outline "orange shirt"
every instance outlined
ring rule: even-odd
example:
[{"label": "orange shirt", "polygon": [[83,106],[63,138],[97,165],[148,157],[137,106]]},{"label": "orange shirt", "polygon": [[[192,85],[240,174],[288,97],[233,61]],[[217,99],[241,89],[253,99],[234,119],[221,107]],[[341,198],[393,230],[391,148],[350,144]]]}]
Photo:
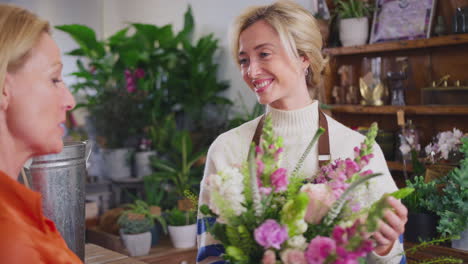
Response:
[{"label": "orange shirt", "polygon": [[17,264],[48,263],[46,264],[64,263],[69,264],[82,263],[80,259],[69,249],[52,221],[46,218],[42,213],[41,194],[27,188],[0,171],[0,263]]}]

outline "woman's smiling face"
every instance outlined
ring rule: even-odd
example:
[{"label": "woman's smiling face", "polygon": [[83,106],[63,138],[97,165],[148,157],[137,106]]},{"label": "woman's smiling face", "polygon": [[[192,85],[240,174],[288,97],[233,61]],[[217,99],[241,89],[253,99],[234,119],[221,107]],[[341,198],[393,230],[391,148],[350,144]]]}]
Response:
[{"label": "woman's smiling face", "polygon": [[263,20],[259,20],[240,33],[239,42],[239,49],[238,58],[241,71],[244,80],[251,89],[256,93],[259,103],[271,105],[274,108],[287,110],[302,107],[305,101],[310,102],[310,97],[304,98],[304,90],[307,94],[307,88],[304,71],[309,64],[307,59],[303,57],[296,58],[289,55],[282,43],[278,34],[273,27]]}]

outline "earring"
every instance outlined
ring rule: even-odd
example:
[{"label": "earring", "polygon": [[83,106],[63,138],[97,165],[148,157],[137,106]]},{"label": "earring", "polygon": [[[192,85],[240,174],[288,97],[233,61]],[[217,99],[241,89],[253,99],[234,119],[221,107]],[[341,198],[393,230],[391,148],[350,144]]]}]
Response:
[{"label": "earring", "polygon": [[309,73],[309,68],[305,68],[304,73],[306,77]]}]

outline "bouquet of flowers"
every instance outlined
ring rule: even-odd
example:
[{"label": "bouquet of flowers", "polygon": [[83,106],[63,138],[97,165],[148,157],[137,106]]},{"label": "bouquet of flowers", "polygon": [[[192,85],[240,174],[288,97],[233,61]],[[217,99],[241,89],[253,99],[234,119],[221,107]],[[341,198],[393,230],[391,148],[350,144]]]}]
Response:
[{"label": "bouquet of flowers", "polygon": [[[373,249],[373,244],[368,235],[376,230],[387,204],[384,197],[369,207],[362,210],[352,194],[359,188],[364,187],[367,180],[380,175],[363,169],[373,156],[372,149],[377,131],[377,125],[373,125],[361,146],[354,149],[355,159],[337,160],[321,168],[318,174],[313,177],[300,176],[298,172],[306,156],[324,130],[319,129],[296,167],[289,177],[287,171],[279,166],[283,152],[282,140],[273,134],[271,119],[267,116],[259,146],[251,146],[248,161],[241,166],[229,168],[207,178],[207,184],[211,195],[209,205],[201,205],[200,210],[204,215],[218,218],[208,231],[224,245],[226,252],[222,257],[232,263],[355,263]],[[410,189],[403,189],[390,195],[400,199],[413,191]]]}]

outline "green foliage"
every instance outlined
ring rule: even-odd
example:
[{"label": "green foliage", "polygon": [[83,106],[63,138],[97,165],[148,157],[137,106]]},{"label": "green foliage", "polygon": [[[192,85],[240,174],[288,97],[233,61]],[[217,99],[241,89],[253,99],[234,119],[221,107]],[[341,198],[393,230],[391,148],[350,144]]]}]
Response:
[{"label": "green foliage", "polygon": [[468,137],[461,138],[462,144],[460,150],[464,153],[465,157],[460,163],[460,166],[449,172],[447,176],[435,180],[436,184],[444,186],[442,189],[442,194],[433,198],[429,206],[432,211],[436,212],[440,218],[437,229],[440,234],[444,236],[451,236],[458,235],[467,228],[468,218]]},{"label": "green foliage", "polygon": [[195,212],[191,211],[182,211],[176,208],[173,208],[173,209],[167,212],[166,216],[168,224],[172,226],[180,226],[191,225],[196,223],[196,216]]},{"label": "green foliage", "polygon": [[141,219],[137,218],[132,218],[132,216],[135,215],[128,212],[124,212],[118,219],[117,223],[118,223],[124,234],[138,234],[142,233],[147,232],[154,226],[154,222],[151,218],[143,217]]},{"label": "green foliage", "polygon": [[323,133],[325,133],[325,129],[321,127],[319,128],[318,128],[314,136],[311,141],[308,145],[305,151],[302,156],[301,156],[292,173],[291,172],[292,177],[297,177],[297,174],[300,170],[305,160],[312,148],[318,140]]},{"label": "green foliage", "polygon": [[151,141],[153,149],[159,153],[162,154],[170,152],[172,150],[171,141],[172,137],[177,131],[175,119],[173,114],[169,114],[165,116],[162,116],[158,123],[157,119],[147,127],[148,131],[147,135]]},{"label": "green foliage", "polygon": [[[450,241],[448,240],[456,239],[453,237],[444,237],[446,238],[433,239],[435,240],[428,241],[424,241],[420,243],[417,245],[405,250],[405,252],[404,252],[406,256],[410,256],[416,253],[420,250],[428,247],[432,245],[437,245],[443,242]],[[452,257],[442,256],[443,257],[438,257],[427,259],[417,263],[426,264],[447,263],[463,263],[463,260]]]},{"label": "green foliage", "polygon": [[[167,233],[167,224],[164,218],[158,215],[152,214],[150,208],[150,206],[145,202],[141,200],[137,200],[132,204],[127,205],[129,209],[125,211],[124,212],[121,217],[124,215],[132,214],[133,215],[140,215],[144,217],[144,219],[149,219],[154,225],[154,221],[158,221],[161,225],[163,228],[164,233]],[[142,220],[137,223],[132,225],[136,225],[142,228],[146,225],[146,220],[144,221]],[[132,220],[133,219],[126,219],[121,221],[123,221]]]},{"label": "green foliage", "polygon": [[[202,121],[203,117],[202,112],[205,106],[211,104],[226,105],[232,102],[218,94],[229,88],[227,82],[217,80],[218,65],[214,63],[215,55],[218,48],[218,42],[212,34],[203,36],[196,42],[191,41],[195,23],[190,6],[184,16],[184,28],[178,33],[173,32],[172,25],[157,26],[149,24],[133,23],[104,40],[98,41],[94,29],[81,25],[64,25],[55,27],[70,35],[80,47],[67,54],[78,57],[76,62],[78,70],[71,74],[77,77],[77,83],[72,86],[74,92],[82,94],[85,100],[79,107],[87,107],[95,123],[98,136],[105,138],[105,146],[113,148],[122,147],[128,138],[143,136],[148,137],[147,133],[151,132],[157,148],[165,149],[164,143],[169,140],[159,140],[166,138],[163,131],[158,131],[160,127],[165,127],[166,117],[174,112],[190,115],[197,121]],[[136,70],[144,70],[144,76],[140,78],[133,78],[134,88],[128,87],[129,76],[135,76]],[[153,126],[152,131],[146,127]]]},{"label": "green foliage", "polygon": [[143,183],[146,197],[146,201],[149,205],[156,206],[161,206],[161,203],[164,196],[165,192],[163,188],[163,183],[160,179],[155,177],[152,175],[148,175],[143,178]]},{"label": "green foliage", "polygon": [[343,209],[348,197],[357,187],[366,182],[372,178],[382,175],[379,173],[374,173],[358,179],[351,184],[339,198],[338,200],[334,202],[330,210],[327,214],[324,219],[324,224],[328,226],[332,225],[335,220]]},{"label": "green foliage", "polygon": [[437,190],[437,186],[435,181],[430,181],[432,182],[425,183],[423,176],[416,176],[411,180],[407,180],[406,185],[407,187],[415,189],[415,191],[405,198],[402,201],[409,211],[415,213],[428,213],[435,212],[431,208],[432,199],[433,199],[439,195]]},{"label": "green foliage", "polygon": [[[152,174],[154,177],[163,181],[168,181],[175,186],[176,193],[180,196],[183,196],[185,190],[191,190],[192,186],[198,186],[202,175],[201,169],[193,166],[206,152],[202,151],[195,153],[193,147],[192,141],[188,132],[186,131],[176,131],[172,137],[171,146],[172,151],[168,155],[166,160],[159,158],[153,159],[152,164],[158,171]],[[193,191],[198,193],[198,189]]]},{"label": "green foliage", "polygon": [[366,17],[370,15],[373,9],[371,5],[366,1],[360,0],[334,0],[335,6],[336,4],[335,12],[341,19]]},{"label": "green foliage", "polygon": [[286,202],[281,211],[280,220],[281,218],[281,223],[287,225],[288,229],[288,233],[289,237],[293,237],[293,236],[302,234],[298,230],[297,222],[304,219],[304,218],[309,201],[309,198],[307,194],[303,192],[299,192],[294,198],[287,201]]},{"label": "green foliage", "polygon": [[129,204],[128,207],[129,209],[125,210],[119,218],[118,221],[119,226],[120,226],[125,234],[136,234],[146,232],[150,230],[154,225],[155,220],[159,222],[162,226],[165,233],[167,233],[167,227],[166,222],[161,216],[155,215],[151,213],[149,205],[143,201],[137,199],[134,204]]}]

